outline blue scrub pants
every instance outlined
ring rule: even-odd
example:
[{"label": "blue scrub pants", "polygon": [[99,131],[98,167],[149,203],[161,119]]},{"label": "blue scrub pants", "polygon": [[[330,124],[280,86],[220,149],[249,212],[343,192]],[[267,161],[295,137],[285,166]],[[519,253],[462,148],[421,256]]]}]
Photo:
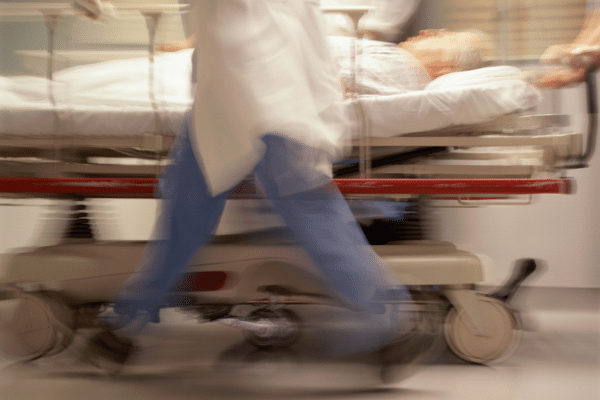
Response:
[{"label": "blue scrub pants", "polygon": [[[266,147],[266,153],[254,172],[275,208],[295,237],[330,281],[331,285],[357,307],[363,310],[360,314],[365,324],[386,325],[383,321],[368,320],[381,312],[370,302],[374,289],[388,287],[394,284],[383,262],[370,247],[343,197],[335,185],[325,176],[323,181],[329,183],[314,189],[314,183],[303,182],[301,177],[294,184],[305,190],[291,195],[281,196],[275,178],[302,164],[289,162],[289,149],[302,144],[292,143],[279,135],[265,135],[264,140]],[[184,124],[179,140],[171,155],[173,163],[167,168],[160,181],[160,192],[163,202],[156,233],[160,236],[148,246],[139,267],[139,272],[125,286],[117,297],[114,308],[117,314],[132,317],[141,313],[151,314],[163,306],[164,298],[198,250],[209,242],[219,222],[229,193],[210,196],[205,180],[194,155],[188,129],[188,124]],[[366,337],[359,341],[370,341],[375,346],[381,346],[391,335],[389,327],[381,327],[376,334],[377,338]],[[395,298],[399,289],[408,300],[409,296],[404,288],[396,286]],[[354,331],[353,337],[357,339],[361,335]]]}]

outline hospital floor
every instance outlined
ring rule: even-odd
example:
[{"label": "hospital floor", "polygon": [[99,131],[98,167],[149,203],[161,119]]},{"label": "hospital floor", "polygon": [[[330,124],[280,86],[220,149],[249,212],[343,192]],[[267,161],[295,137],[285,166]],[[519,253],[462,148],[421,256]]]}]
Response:
[{"label": "hospital floor", "polygon": [[163,323],[152,327],[142,341],[142,352],[116,377],[110,377],[76,359],[73,349],[48,358],[26,363],[0,361],[0,400],[141,399],[389,399],[526,400],[600,399],[600,319],[598,291],[571,291],[562,299],[550,290],[537,295],[537,300],[528,302],[527,310],[522,310],[524,327],[520,344],[509,359],[490,366],[464,364],[446,352],[441,353],[437,361],[418,370],[416,374],[385,388],[377,383],[378,369],[367,364],[314,362],[305,360],[292,352],[257,352],[245,343],[241,333],[232,328],[215,323],[198,324],[191,316],[174,310],[165,313]]}]

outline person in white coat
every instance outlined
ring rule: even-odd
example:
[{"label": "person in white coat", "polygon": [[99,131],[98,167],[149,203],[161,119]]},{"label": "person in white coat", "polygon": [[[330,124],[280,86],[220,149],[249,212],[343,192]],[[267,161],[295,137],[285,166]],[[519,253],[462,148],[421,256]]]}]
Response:
[{"label": "person in white coat", "polygon": [[115,298],[114,309],[119,318],[107,322],[107,327],[92,338],[86,351],[90,359],[101,358],[123,365],[131,354],[136,334],[164,307],[167,294],[197,251],[209,241],[222,213],[229,191],[253,173],[287,226],[324,274],[334,291],[342,295],[357,309],[356,318],[360,327],[347,336],[348,340],[331,340],[332,353],[353,354],[377,350],[392,341],[399,321],[381,313],[381,307],[372,298],[393,287],[394,298],[410,301],[408,291],[392,279],[384,263],[370,247],[344,199],[332,181],[332,162],[340,153],[344,134],[341,121],[340,94],[330,61],[318,0],[200,0],[194,2],[190,16],[196,39],[196,91],[194,104],[171,155],[173,162],[164,173],[159,186],[163,209],[156,230],[157,239],[148,246],[137,274],[127,282]]}]

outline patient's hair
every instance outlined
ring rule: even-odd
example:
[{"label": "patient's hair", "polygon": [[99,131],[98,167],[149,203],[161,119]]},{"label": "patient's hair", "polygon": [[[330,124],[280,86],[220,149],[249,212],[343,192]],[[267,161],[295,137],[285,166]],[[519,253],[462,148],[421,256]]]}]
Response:
[{"label": "patient's hair", "polygon": [[491,37],[480,30],[473,29],[471,30],[460,31],[460,33],[468,33],[473,39],[465,43],[461,46],[454,48],[448,49],[445,56],[447,60],[452,60],[458,71],[463,71],[475,69],[484,66],[485,58],[491,55]]}]

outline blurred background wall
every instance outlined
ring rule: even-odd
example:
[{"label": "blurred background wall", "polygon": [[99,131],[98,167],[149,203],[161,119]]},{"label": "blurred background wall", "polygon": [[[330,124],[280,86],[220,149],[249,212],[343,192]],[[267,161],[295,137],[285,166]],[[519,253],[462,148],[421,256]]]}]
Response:
[{"label": "blurred background wall", "polygon": [[[83,63],[102,61],[108,58],[142,56],[148,49],[148,32],[144,18],[137,11],[120,16],[108,24],[93,23],[88,20],[67,15],[60,18],[55,31],[55,46],[57,57],[57,68],[63,68]],[[48,37],[46,23],[40,17],[8,17],[0,17],[0,32],[1,36],[0,47],[0,75],[13,75],[28,74],[45,75],[45,65],[41,52],[48,49]],[[183,35],[180,19],[178,15],[173,14],[162,18],[157,36],[157,42],[162,42],[180,39]],[[113,4],[125,3],[129,4],[144,3],[177,4],[177,0],[113,0]],[[45,0],[38,3],[71,3],[65,0]],[[31,0],[14,0],[9,3],[35,3]],[[82,50],[87,50],[86,54],[80,54]],[[113,52],[112,57],[107,51]]]}]

